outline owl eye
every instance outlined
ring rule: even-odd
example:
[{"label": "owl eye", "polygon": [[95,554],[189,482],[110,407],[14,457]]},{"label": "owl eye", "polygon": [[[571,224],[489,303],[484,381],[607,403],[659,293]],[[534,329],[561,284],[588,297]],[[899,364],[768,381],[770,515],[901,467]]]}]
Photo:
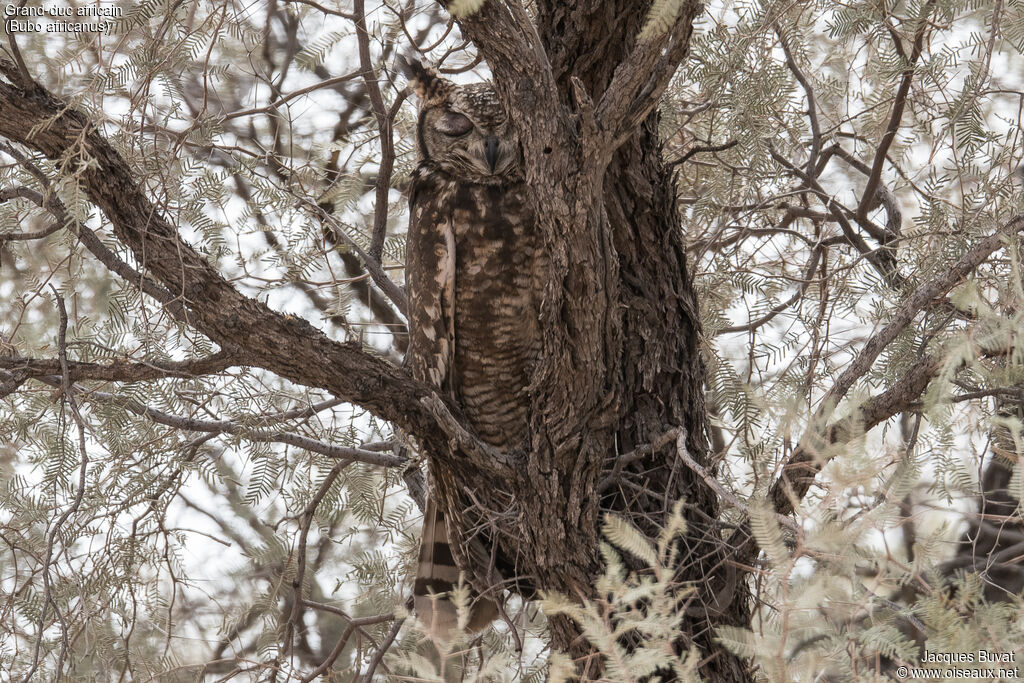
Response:
[{"label": "owl eye", "polygon": [[473,124],[466,116],[453,112],[448,112],[436,121],[435,127],[439,132],[451,137],[459,137],[469,132],[473,128]]}]

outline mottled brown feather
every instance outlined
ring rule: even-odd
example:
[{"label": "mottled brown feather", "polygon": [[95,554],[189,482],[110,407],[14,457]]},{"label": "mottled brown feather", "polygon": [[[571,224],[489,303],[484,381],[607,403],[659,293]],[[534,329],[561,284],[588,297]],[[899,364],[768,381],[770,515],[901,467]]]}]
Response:
[{"label": "mottled brown feather", "polygon": [[[429,83],[412,83],[421,96],[419,124],[421,159],[411,182],[406,278],[410,304],[410,364],[414,377],[438,386],[460,404],[480,439],[506,452],[529,446],[529,391],[532,370],[541,350],[538,287],[545,262],[537,245],[520,170],[518,143],[510,136],[500,102],[489,84],[457,86],[428,72]],[[433,632],[445,635],[455,625],[455,611],[450,603],[436,597],[457,585],[459,572],[436,490],[431,492],[426,512],[417,581],[414,588],[418,616]],[[472,119],[474,132],[457,138],[437,132],[430,123],[449,110]],[[494,601],[478,597],[470,612],[470,628],[485,626],[497,613]],[[499,162],[490,168],[484,161],[482,140],[499,140]],[[457,489],[456,482],[434,482],[434,486],[444,483],[449,492]]]}]

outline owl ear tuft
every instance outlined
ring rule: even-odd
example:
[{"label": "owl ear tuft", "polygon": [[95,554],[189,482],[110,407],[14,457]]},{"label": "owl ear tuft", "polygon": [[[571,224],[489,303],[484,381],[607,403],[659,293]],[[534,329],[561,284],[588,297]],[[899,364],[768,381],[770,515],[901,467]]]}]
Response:
[{"label": "owl ear tuft", "polygon": [[403,55],[399,55],[397,59],[397,65],[399,69],[408,80],[421,105],[445,94],[451,82],[439,76],[435,69],[425,65],[418,59],[414,58],[410,59]]}]

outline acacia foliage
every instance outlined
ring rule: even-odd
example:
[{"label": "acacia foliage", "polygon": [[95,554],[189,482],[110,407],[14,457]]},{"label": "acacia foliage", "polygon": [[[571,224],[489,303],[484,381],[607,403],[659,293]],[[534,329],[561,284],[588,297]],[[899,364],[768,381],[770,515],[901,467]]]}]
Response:
[{"label": "acacia foliage", "polygon": [[[1013,467],[1021,450],[1019,319],[1022,290],[1014,218],[1020,212],[1023,16],[1019,3],[710,4],[696,23],[691,50],[660,105],[665,156],[677,165],[681,219],[701,304],[725,528],[749,526],[761,551],[750,558],[758,609],[749,629],[722,630],[721,641],[773,680],[866,676],[917,657],[917,648],[1020,650],[1019,588],[1000,592],[997,574],[947,572],[964,517],[982,492],[980,475],[994,460],[1015,471],[1004,485],[1013,504],[976,526],[1019,535],[1020,476]],[[422,485],[404,435],[360,408],[247,364],[242,349],[219,349],[169,301],[139,291],[149,264],[127,249],[81,187],[90,159],[73,152],[55,161],[6,140],[0,148],[0,478],[0,669],[25,680],[88,680],[301,679],[329,669],[337,679],[428,671],[439,665],[415,653],[416,631],[403,615]],[[397,53],[419,51],[461,79],[487,74],[444,11],[429,3],[358,3],[138,3],[103,34],[18,34],[4,58],[49,90],[83,111],[129,165],[135,179],[180,235],[243,294],[398,363],[405,348],[400,297],[381,277],[401,281],[405,217],[402,192],[415,159],[414,109],[393,66]],[[610,520],[604,602],[578,607],[551,595],[548,611],[573,611],[607,661],[608,676],[638,677],[664,661],[675,623],[670,558]],[[541,680],[546,659],[540,604],[512,603],[506,623],[453,662],[479,678]],[[648,651],[621,652],[613,635],[637,624],[609,616],[647,599]],[[795,497],[775,484],[781,464],[802,459],[822,472]],[[971,264],[950,294],[907,309],[914,296],[967,258]],[[651,573],[627,574],[616,553],[650,559]],[[656,31],[679,3],[660,2],[644,31]],[[973,249],[1001,229],[1007,246],[970,258]],[[679,677],[692,676],[694,652],[673,661]],[[882,396],[898,405],[880,421],[870,419]]]}]

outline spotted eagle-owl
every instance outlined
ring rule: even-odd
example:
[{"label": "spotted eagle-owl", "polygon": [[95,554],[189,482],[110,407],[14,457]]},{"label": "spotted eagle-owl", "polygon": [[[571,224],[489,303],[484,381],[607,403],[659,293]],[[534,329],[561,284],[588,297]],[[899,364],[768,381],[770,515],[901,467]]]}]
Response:
[{"label": "spotted eagle-owl", "polygon": [[[529,388],[532,368],[540,351],[538,283],[542,265],[522,176],[522,153],[497,94],[489,83],[458,85],[419,64],[409,64],[405,68],[419,101],[418,140],[420,159],[411,181],[406,273],[411,334],[409,364],[414,377],[439,387],[459,404],[481,440],[506,452],[529,445]],[[460,505],[459,485],[431,466],[431,481],[414,593],[417,615],[430,630],[446,635],[456,622],[454,604],[442,598],[460,579],[443,511]],[[476,596],[470,610],[469,630],[481,629],[498,615],[493,599]]]}]

